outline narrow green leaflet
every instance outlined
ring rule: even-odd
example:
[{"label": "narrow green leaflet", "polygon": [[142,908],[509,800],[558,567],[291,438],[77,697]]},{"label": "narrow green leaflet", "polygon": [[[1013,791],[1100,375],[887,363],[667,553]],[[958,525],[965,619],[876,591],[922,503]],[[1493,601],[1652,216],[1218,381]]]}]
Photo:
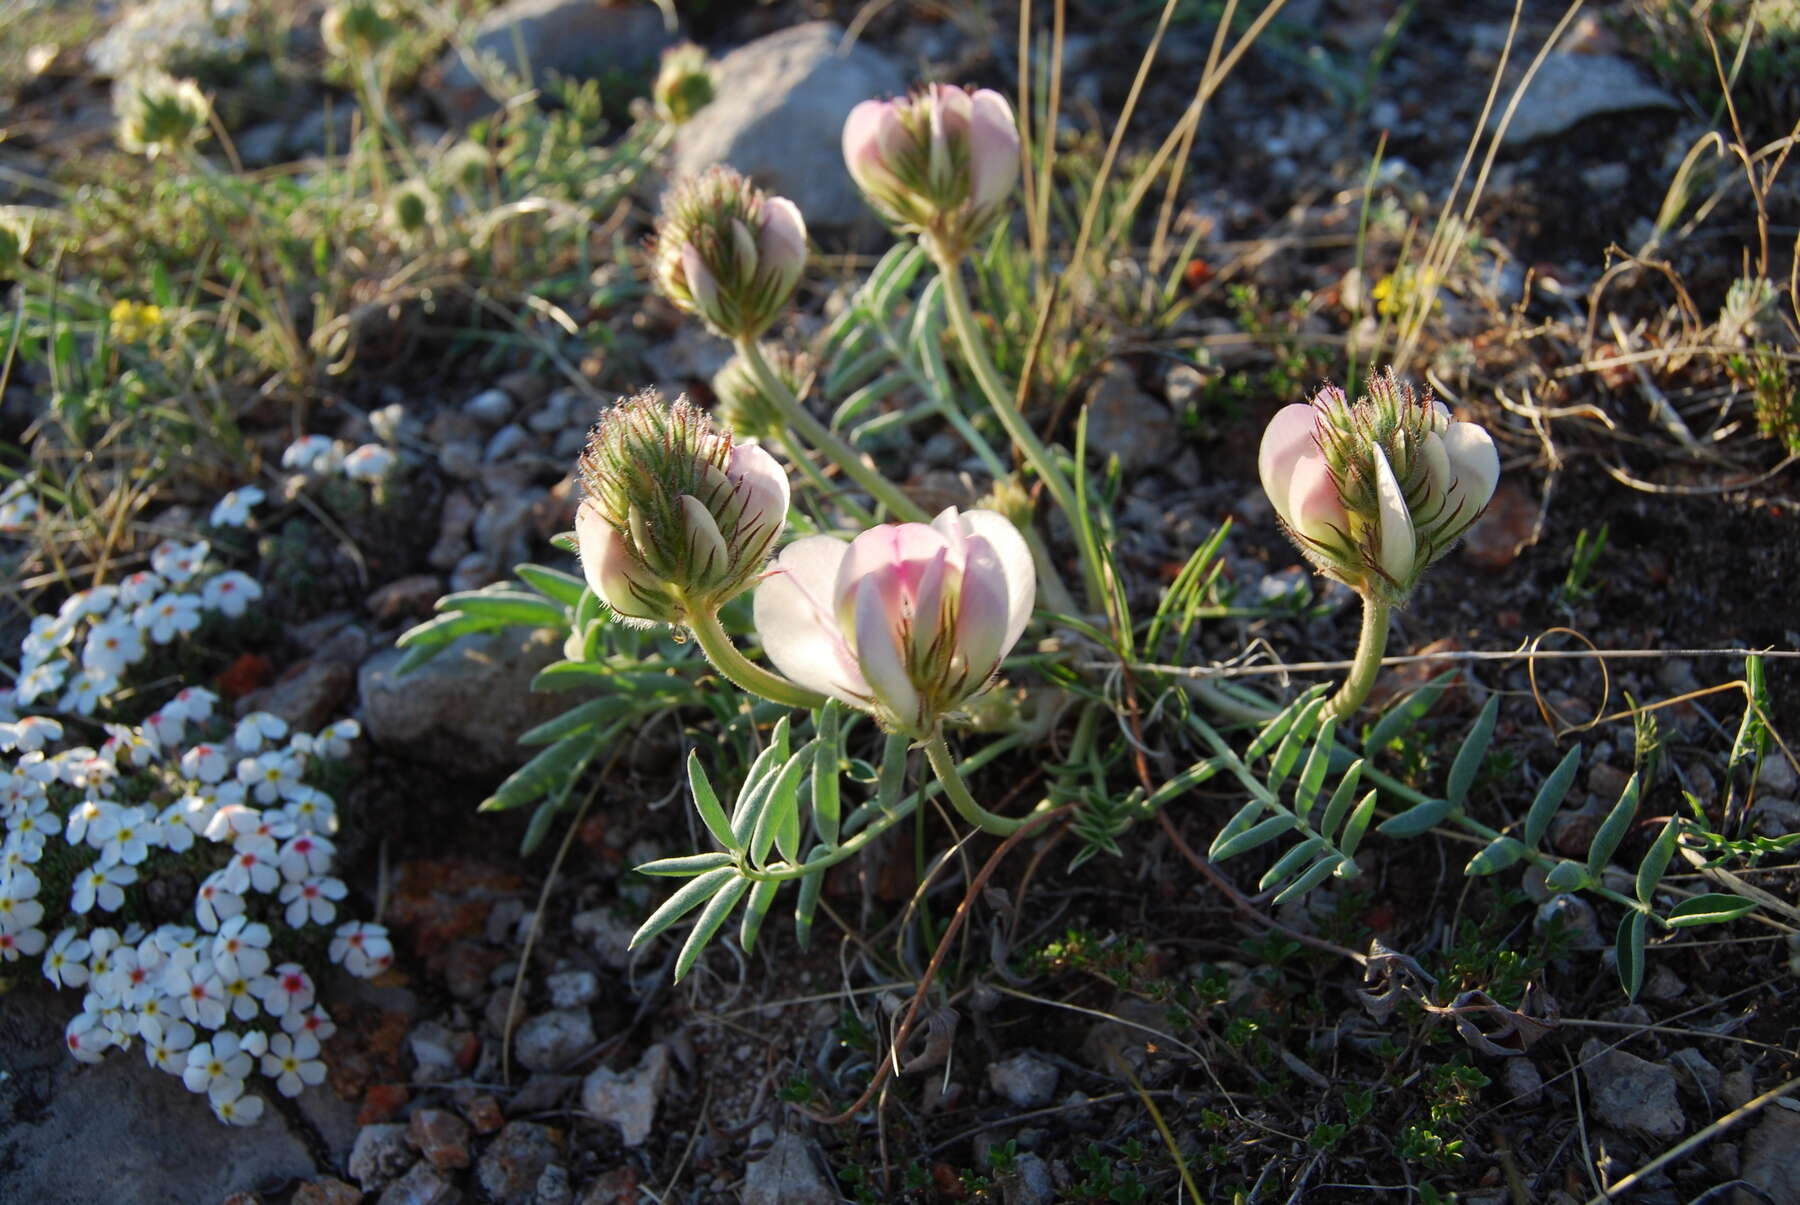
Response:
[{"label": "narrow green leaflet", "polygon": [[588,731],[580,731],[546,747],[501,783],[492,795],[480,805],[478,810],[485,812],[506,810],[532,801],[565,784],[580,772],[599,746]]},{"label": "narrow green leaflet", "polygon": [[629,943],[629,948],[634,949],[646,944],[732,881],[744,882],[732,867],[723,867],[702,874],[690,880],[670,896],[640,927]]},{"label": "narrow green leaflet", "polygon": [[1208,857],[1215,861],[1220,860],[1220,850],[1237,837],[1249,831],[1256,822],[1257,817],[1267,809],[1261,800],[1253,800],[1241,808],[1225,825],[1215,837],[1208,851]]},{"label": "narrow green leaflet", "polygon": [[532,592],[488,588],[482,590],[450,594],[438,600],[437,609],[447,614],[457,613],[485,618],[495,625],[556,628],[567,627],[570,621],[569,611],[565,606]]},{"label": "narrow green leaflet", "polygon": [[1316,855],[1330,847],[1324,838],[1315,836],[1299,843],[1289,850],[1264,874],[1258,884],[1258,891],[1266,890],[1285,881]]},{"label": "narrow green leaflet", "polygon": [[549,833],[555,816],[559,813],[565,800],[561,797],[550,797],[542,800],[534,811],[520,844],[520,857],[527,857],[534,853]]},{"label": "narrow green leaflet", "polygon": [[1335,719],[1328,719],[1321,727],[1296,785],[1293,809],[1303,820],[1308,818],[1317,798],[1330,764],[1334,747]]},{"label": "narrow green leaflet", "polygon": [[782,834],[784,829],[788,830],[788,839],[783,852],[796,849],[798,844],[798,792],[801,781],[812,764],[815,753],[814,742],[810,742],[788,758],[768,789],[762,795],[748,820],[752,836],[748,847],[753,865],[762,866],[771,847]]},{"label": "narrow green leaflet", "polygon": [[1475,877],[1495,873],[1516,863],[1526,852],[1527,847],[1511,836],[1503,836],[1494,840],[1470,859],[1463,870],[1466,876]]},{"label": "narrow green leaflet", "polygon": [[1635,882],[1635,893],[1641,903],[1650,905],[1657,884],[1663,876],[1674,852],[1679,832],[1680,818],[1671,816],[1651,848],[1646,854],[1638,869]]},{"label": "narrow green leaflet", "polygon": [[750,897],[740,921],[739,940],[740,946],[746,954],[752,951],[764,920],[779,886],[779,882],[771,880],[757,881],[750,893]]},{"label": "narrow green leaflet", "polygon": [[690,788],[698,814],[716,842],[728,851],[741,849],[696,750],[691,750],[687,767]]},{"label": "narrow green leaflet", "polygon": [[817,725],[818,735],[811,776],[813,825],[821,841],[828,847],[836,847],[839,838],[841,811],[841,797],[839,771],[841,752],[841,707],[835,699],[829,701],[821,711]]},{"label": "narrow green leaflet", "polygon": [[616,696],[607,696],[578,705],[556,717],[532,728],[519,736],[518,743],[530,745],[549,744],[579,732],[583,732],[619,719],[632,709],[630,700]]},{"label": "narrow green leaflet", "polygon": [[[825,870],[821,868],[811,871],[801,877],[795,905],[795,928],[796,942],[801,949],[809,949],[814,919],[822,890]],[[829,852],[829,848],[823,844],[815,844],[808,853],[806,861],[810,862]]]},{"label": "narrow green leaflet", "polygon": [[1634,773],[1623,790],[1620,798],[1597,831],[1588,855],[1587,868],[1594,880],[1598,880],[1628,830],[1637,810],[1640,781],[1638,775]]},{"label": "narrow green leaflet", "polygon": [[1365,764],[1362,759],[1358,759],[1349,766],[1332,795],[1319,824],[1319,831],[1328,836],[1333,834],[1348,813]]},{"label": "narrow green leaflet", "polygon": [[554,602],[572,609],[578,608],[586,588],[585,581],[580,577],[560,570],[529,563],[514,566],[514,574],[532,588]]},{"label": "narrow green leaflet", "polygon": [[1271,902],[1271,906],[1278,906],[1292,899],[1300,898],[1317,886],[1334,873],[1340,871],[1349,859],[1340,858],[1335,852],[1327,852],[1298,878],[1277,894]]},{"label": "narrow green leaflet", "polygon": [[1635,1000],[1643,982],[1647,913],[1633,909],[1627,913],[1620,925],[1615,946],[1617,965],[1621,983],[1629,999]]},{"label": "narrow green leaflet", "polygon": [[1340,849],[1347,858],[1351,857],[1356,851],[1372,820],[1379,791],[1371,788],[1358,804],[1345,826],[1343,834],[1338,843]]},{"label": "narrow green leaflet", "polygon": [[1247,764],[1252,763],[1283,739],[1303,712],[1307,710],[1313,702],[1322,698],[1326,688],[1324,684],[1320,684],[1303,693],[1272,719],[1251,743],[1242,756],[1242,760]]},{"label": "narrow green leaflet", "polygon": [[1456,671],[1450,670],[1436,677],[1391,707],[1374,725],[1365,741],[1364,748],[1371,755],[1385,748],[1417,723],[1436,703],[1455,676]]},{"label": "narrow green leaflet", "polygon": [[722,851],[710,852],[659,859],[636,866],[636,872],[644,875],[662,877],[689,877],[722,867],[732,865],[734,860],[732,854]]},{"label": "narrow green leaflet", "polygon": [[1317,729],[1320,715],[1324,707],[1324,699],[1317,699],[1307,704],[1287,733],[1272,760],[1266,783],[1271,793],[1276,792],[1297,763],[1301,753]]},{"label": "narrow green leaflet", "polygon": [[1491,694],[1471,727],[1454,760],[1449,773],[1446,796],[1453,806],[1460,807],[1465,803],[1468,791],[1490,747],[1499,705],[1499,696]]},{"label": "narrow green leaflet", "polygon": [[396,667],[396,674],[403,675],[424,664],[461,636],[477,632],[487,631],[503,625],[485,616],[458,613],[442,615],[411,628],[396,640],[396,646],[406,651]]},{"label": "narrow green leaflet", "polygon": [[1448,799],[1431,799],[1418,804],[1389,818],[1379,826],[1378,831],[1387,836],[1398,838],[1413,837],[1428,831],[1444,820],[1453,809]]},{"label": "narrow green leaflet", "polygon": [[712,896],[688,936],[677,958],[673,979],[678,983],[687,973],[721,926],[752,885],[751,880],[737,877]]},{"label": "narrow green leaflet", "polygon": [[785,717],[776,723],[771,744],[760,753],[752,764],[730,818],[734,847],[744,848],[749,843],[762,799],[773,784],[775,776],[788,757],[789,720]]},{"label": "narrow green leaflet", "polygon": [[1672,929],[1727,922],[1747,914],[1756,908],[1755,902],[1737,895],[1725,893],[1710,893],[1684,900],[1671,909],[1665,921]]},{"label": "narrow green leaflet", "polygon": [[1278,813],[1224,842],[1215,844],[1209,855],[1212,861],[1221,862],[1274,840],[1297,827],[1298,818],[1286,813]]},{"label": "narrow green leaflet", "polygon": [[1538,847],[1550,823],[1567,794],[1579,766],[1583,751],[1581,745],[1573,746],[1541,785],[1527,814],[1523,840],[1529,847]]}]

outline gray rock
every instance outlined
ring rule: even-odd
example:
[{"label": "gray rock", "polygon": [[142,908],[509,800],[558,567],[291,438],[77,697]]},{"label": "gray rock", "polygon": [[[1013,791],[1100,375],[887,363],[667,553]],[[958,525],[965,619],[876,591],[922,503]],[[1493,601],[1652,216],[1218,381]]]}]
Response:
[{"label": "gray rock", "polygon": [[[1677,109],[1675,98],[1646,81],[1631,63],[1620,57],[1555,51],[1547,55],[1520,102],[1505,133],[1502,145],[1517,146],[1564,133],[1586,119],[1603,114],[1652,109]],[[1497,106],[1488,123],[1490,133],[1498,127],[1502,111]]]},{"label": "gray rock", "polygon": [[372,741],[448,770],[489,777],[517,768],[528,756],[517,744],[518,734],[561,713],[567,701],[553,694],[533,694],[528,687],[537,672],[562,656],[562,641],[551,632],[509,629],[494,633],[474,633],[457,640],[424,665],[401,677],[396,671],[403,653],[395,648],[378,654],[365,663],[359,674],[359,692],[367,734]]},{"label": "gray rock", "polygon": [[212,1115],[205,1097],[189,1093],[178,1078],[148,1066],[139,1048],[115,1053],[98,1065],[79,1064],[66,1053],[62,1029],[74,1009],[68,1000],[23,986],[0,997],[0,1169],[0,1200],[24,1202],[118,1201],[125,1184],[135,1200],[212,1202],[257,1184],[315,1177],[321,1173],[303,1140],[289,1129],[281,1110],[270,1106],[256,1125],[227,1134]]},{"label": "gray rock", "polygon": [[625,1147],[638,1147],[648,1138],[669,1072],[670,1051],[665,1045],[658,1043],[647,1048],[633,1071],[622,1073],[603,1067],[591,1073],[582,1085],[582,1107],[592,1118],[618,1125]]},{"label": "gray rock", "polygon": [[493,463],[507,459],[530,445],[532,441],[530,434],[525,428],[517,424],[510,423],[496,432],[490,439],[483,450],[483,460],[488,463]]},{"label": "gray rock", "polygon": [[279,160],[287,144],[288,131],[286,125],[280,122],[264,122],[244,129],[233,136],[233,145],[241,163],[250,168],[269,166]]},{"label": "gray rock", "polygon": [[1800,783],[1795,770],[1783,754],[1772,750],[1763,760],[1758,770],[1757,779],[1759,785],[1773,794],[1790,795]]},{"label": "gray rock", "polygon": [[1004,1205],[1051,1205],[1056,1199],[1055,1187],[1049,1168],[1043,1159],[1035,1153],[1023,1152],[1015,1157],[1012,1171],[1002,1186]]},{"label": "gray rock", "polygon": [[1110,365],[1088,393],[1088,448],[1101,458],[1117,455],[1124,470],[1131,471],[1167,461],[1180,441],[1179,431],[1170,411],[1138,387],[1134,372],[1127,365],[1116,363]]},{"label": "gray rock", "polygon": [[842,160],[841,130],[851,109],[863,100],[900,94],[906,83],[896,63],[862,41],[840,54],[843,31],[832,23],[813,21],[749,42],[726,55],[714,67],[715,100],[679,129],[672,148],[670,175],[674,179],[723,162],[754,178],[758,184],[795,202],[812,228],[846,228],[871,220]]},{"label": "gray rock", "polygon": [[513,1040],[512,1050],[519,1063],[531,1071],[548,1072],[560,1070],[596,1042],[590,1014],[584,1009],[560,1008],[532,1017],[520,1026]]},{"label": "gray rock", "polygon": [[1722,1098],[1723,1078],[1718,1068],[1698,1050],[1693,1048],[1683,1048],[1672,1052],[1668,1060],[1678,1070],[1684,1083],[1691,1083],[1696,1087],[1709,1110]]},{"label": "gray rock", "polygon": [[513,399],[505,390],[490,388],[477,394],[463,404],[463,412],[486,426],[499,427],[511,418],[515,404]]},{"label": "gray rock", "polygon": [[837,1205],[840,1197],[819,1172],[808,1146],[797,1134],[787,1133],[777,1138],[762,1158],[746,1166],[742,1205]]},{"label": "gray rock", "polygon": [[1744,1142],[1741,1170],[1742,1177],[1765,1192],[1774,1205],[1800,1205],[1800,1100],[1781,1096],[1766,1107],[1758,1124]]},{"label": "gray rock", "polygon": [[448,584],[453,592],[475,591],[494,582],[501,576],[498,555],[491,551],[479,551],[469,553],[458,560],[449,575]]},{"label": "gray rock", "polygon": [[86,54],[89,64],[102,76],[119,78],[140,70],[164,67],[176,57],[225,56],[242,51],[244,39],[226,35],[227,19],[242,16],[248,5],[230,0],[149,0],[118,8],[119,20],[89,46]]},{"label": "gray rock", "polygon": [[313,111],[293,125],[289,132],[288,151],[297,156],[324,155],[341,155],[348,151],[352,132],[357,126],[358,106],[349,101],[339,101]]},{"label": "gray rock", "polygon": [[1618,1049],[1608,1050],[1602,1041],[1589,1038],[1580,1051],[1583,1072],[1593,1099],[1594,1118],[1601,1124],[1665,1141],[1679,1136],[1685,1128],[1685,1118],[1677,1098],[1677,1078],[1668,1066],[1650,1062]]},{"label": "gray rock", "polygon": [[1054,1097],[1059,1075],[1058,1068],[1034,1053],[1020,1052],[1002,1061],[990,1064],[986,1070],[990,1087],[1010,1103],[1019,1108],[1037,1108],[1048,1104]]},{"label": "gray rock", "polygon": [[407,1037],[416,1065],[414,1080],[423,1083],[439,1083],[456,1077],[458,1071],[452,1046],[453,1037],[448,1027],[439,1022],[428,1021],[415,1026]]},{"label": "gray rock", "polygon": [[482,1188],[497,1205],[529,1205],[535,1195],[537,1184],[545,1168],[558,1159],[558,1144],[551,1129],[535,1123],[515,1121],[508,1124],[482,1154],[476,1168],[476,1177]]},{"label": "gray rock", "polygon": [[362,1126],[351,1151],[345,1171],[367,1192],[372,1192],[393,1181],[412,1166],[417,1156],[409,1139],[407,1125],[398,1123],[382,1123]]},{"label": "gray rock", "polygon": [[446,444],[438,451],[438,466],[449,476],[458,480],[472,480],[481,473],[481,448],[472,441],[458,440]]},{"label": "gray rock", "polygon": [[270,713],[286,721],[292,731],[314,732],[332,720],[341,704],[352,692],[355,682],[354,667],[340,663],[308,659],[295,665],[273,684],[244,696],[239,702],[239,715],[257,711]]},{"label": "gray rock", "polygon": [[592,1003],[599,995],[599,979],[593,972],[582,968],[550,974],[546,978],[545,983],[552,1005],[559,1009],[578,1008]]},{"label": "gray rock", "polygon": [[583,940],[603,965],[612,970],[622,970],[628,967],[631,959],[629,946],[636,928],[609,909],[602,908],[584,911],[574,916],[571,923],[575,936]]},{"label": "gray rock", "polygon": [[[604,5],[591,0],[514,0],[490,12],[477,26],[470,43],[474,54],[495,60],[511,77],[528,78],[533,87],[547,87],[552,73],[578,79],[592,79],[623,74],[640,76],[648,83],[660,52],[674,40],[656,7],[648,5]],[[465,122],[493,111],[498,106],[476,73],[454,49],[441,60],[430,91],[448,116]]]},{"label": "gray rock", "polygon": [[1541,1103],[1543,1084],[1542,1074],[1530,1060],[1525,1058],[1510,1058],[1505,1060],[1502,1070],[1502,1083],[1512,1098],[1511,1103],[1526,1108],[1534,1107]]},{"label": "gray rock", "polygon": [[536,1185],[533,1205],[569,1205],[573,1200],[573,1191],[568,1170],[559,1164],[553,1163],[544,1168]]},{"label": "gray rock", "polygon": [[454,1205],[462,1200],[462,1195],[450,1181],[446,1179],[426,1161],[420,1160],[404,1174],[390,1184],[378,1199],[378,1205]]}]

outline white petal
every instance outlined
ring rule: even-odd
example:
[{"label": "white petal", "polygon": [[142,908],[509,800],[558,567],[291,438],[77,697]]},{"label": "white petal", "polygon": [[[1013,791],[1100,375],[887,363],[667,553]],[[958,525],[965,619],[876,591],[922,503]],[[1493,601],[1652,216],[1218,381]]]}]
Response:
[{"label": "white petal", "polygon": [[1456,496],[1453,502],[1462,506],[1459,522],[1467,521],[1484,509],[1496,489],[1500,473],[1500,464],[1497,449],[1490,435],[1479,424],[1459,422],[1450,424],[1441,438],[1456,478]]},{"label": "white petal", "polygon": [[1385,454],[1378,444],[1373,449],[1375,461],[1378,507],[1377,556],[1381,569],[1394,582],[1405,585],[1412,574],[1417,551],[1415,534],[1410,513],[1403,494]]},{"label": "white petal", "polygon": [[996,558],[1005,581],[1007,610],[1006,629],[999,656],[1004,657],[1023,633],[1035,604],[1036,588],[1035,568],[1029,547],[1013,523],[998,512],[982,509],[966,511],[962,517],[969,531],[985,540]]},{"label": "white petal", "polygon": [[830,536],[809,536],[786,546],[769,573],[755,590],[753,603],[754,623],[768,659],[794,682],[862,707],[869,694],[868,685],[854,663],[831,606],[833,583],[850,546]]},{"label": "white petal", "polygon": [[1288,501],[1293,494],[1292,477],[1296,466],[1302,457],[1317,450],[1314,432],[1316,413],[1312,406],[1301,402],[1283,408],[1273,417],[1264,432],[1259,451],[1259,473],[1264,490],[1284,522],[1296,526]]},{"label": "white petal", "polygon": [[877,698],[894,717],[909,725],[917,723],[920,701],[908,673],[893,615],[884,597],[885,591],[877,575],[863,578],[857,588],[854,605],[858,664]]}]

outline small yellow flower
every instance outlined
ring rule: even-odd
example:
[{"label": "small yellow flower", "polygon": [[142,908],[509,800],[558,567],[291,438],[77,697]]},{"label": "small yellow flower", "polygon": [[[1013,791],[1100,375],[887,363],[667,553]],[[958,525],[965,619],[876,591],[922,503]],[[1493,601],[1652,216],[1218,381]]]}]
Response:
[{"label": "small yellow flower", "polygon": [[143,343],[149,341],[163,326],[163,315],[159,306],[120,298],[109,310],[109,328],[114,340],[123,343]]}]

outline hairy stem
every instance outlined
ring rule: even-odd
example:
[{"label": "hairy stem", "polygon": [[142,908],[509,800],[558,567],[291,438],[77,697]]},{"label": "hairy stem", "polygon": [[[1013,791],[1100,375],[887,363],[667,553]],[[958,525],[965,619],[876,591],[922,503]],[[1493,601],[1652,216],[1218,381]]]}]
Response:
[{"label": "hairy stem", "polygon": [[[783,428],[778,436],[778,441],[788,458],[819,490],[823,498],[834,498],[835,492],[828,481],[799,444],[791,429]],[[836,498],[837,503],[861,526],[874,526],[875,517],[848,498]]]},{"label": "hairy stem", "polygon": [[931,766],[955,809],[966,820],[987,832],[1001,836],[1011,835],[1026,823],[1026,819],[1010,819],[998,816],[981,807],[970,793],[953,758],[950,754],[941,733],[930,738],[924,746]]},{"label": "hairy stem", "polygon": [[700,648],[717,671],[741,689],[785,706],[810,710],[825,705],[826,696],[803,687],[782,676],[767,670],[749,661],[733,644],[714,613],[690,616],[689,625]]},{"label": "hairy stem", "polygon": [[801,434],[808,443],[828,457],[896,517],[911,522],[929,522],[929,516],[892,483],[864,461],[860,453],[810,414],[771,368],[755,339],[740,338],[735,341],[737,350],[751,369],[761,387],[789,424]]},{"label": "hairy stem", "polygon": [[1343,683],[1324,707],[1323,715],[1327,718],[1344,718],[1354,713],[1364,702],[1377,677],[1386,645],[1391,604],[1366,593],[1363,597],[1363,611],[1361,631],[1351,670]]}]

